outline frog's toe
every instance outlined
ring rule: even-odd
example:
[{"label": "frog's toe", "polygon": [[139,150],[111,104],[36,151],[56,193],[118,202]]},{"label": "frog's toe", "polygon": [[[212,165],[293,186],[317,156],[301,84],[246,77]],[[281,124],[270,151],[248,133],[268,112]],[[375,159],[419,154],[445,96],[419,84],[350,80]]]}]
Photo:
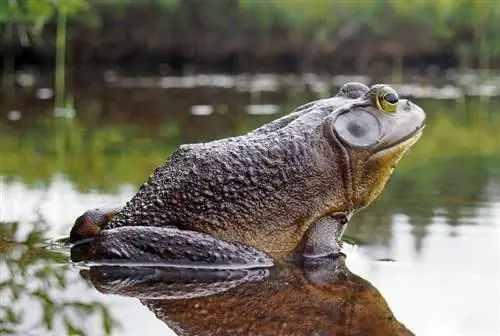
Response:
[{"label": "frog's toe", "polygon": [[76,219],[74,224],[71,230],[69,239],[68,243],[73,243],[79,241],[83,239],[97,236],[101,231],[109,222],[117,212],[117,210],[109,210],[95,209],[87,211]]}]

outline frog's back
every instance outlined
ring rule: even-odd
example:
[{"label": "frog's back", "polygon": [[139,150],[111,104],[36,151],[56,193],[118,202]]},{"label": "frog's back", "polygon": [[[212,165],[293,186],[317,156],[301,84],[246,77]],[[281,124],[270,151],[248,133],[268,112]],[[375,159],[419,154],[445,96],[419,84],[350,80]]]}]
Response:
[{"label": "frog's back", "polygon": [[[247,135],[207,143],[184,145],[178,148],[150,177],[124,209],[109,223],[108,228],[126,225],[162,226],[170,225],[185,229],[208,233],[228,240],[244,242],[261,242],[255,244],[270,248],[274,243],[270,241],[262,243],[266,237],[280,235],[274,231],[282,228],[282,223],[286,223],[290,230],[283,230],[283,240],[289,241],[293,246],[301,233],[297,231],[297,223],[305,218],[310,217],[316,208],[304,205],[303,191],[309,189],[303,184],[309,181],[318,181],[318,172],[314,163],[315,154],[311,142],[315,141],[313,132],[290,132],[281,128],[270,133]],[[292,213],[286,210],[292,205],[296,210]],[[290,237],[297,234],[297,238]]]}]

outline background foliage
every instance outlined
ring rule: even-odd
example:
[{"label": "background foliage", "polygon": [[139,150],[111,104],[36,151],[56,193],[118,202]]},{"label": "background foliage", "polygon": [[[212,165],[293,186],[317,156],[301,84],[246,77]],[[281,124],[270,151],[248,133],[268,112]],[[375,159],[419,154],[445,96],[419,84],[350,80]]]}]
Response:
[{"label": "background foliage", "polygon": [[[0,19],[4,32],[9,32],[9,25],[17,28],[17,35],[25,35],[24,29],[35,36],[41,33],[45,24],[50,22],[56,23],[56,11],[68,17],[70,29],[77,23],[97,30],[113,17],[125,17],[128,10],[151,8],[148,18],[152,20],[166,33],[173,28],[179,34],[193,32],[210,27],[219,33],[228,32],[244,38],[243,30],[255,32],[254,37],[271,36],[285,32],[286,39],[293,43],[303,44],[310,53],[322,47],[336,45],[347,40],[361,40],[360,45],[368,44],[375,38],[383,38],[382,42],[376,40],[374,45],[392,41],[401,45],[414,38],[416,47],[426,51],[424,46],[419,46],[416,40],[421,40],[442,52],[449,52],[461,61],[461,65],[472,65],[484,68],[491,67],[492,61],[500,58],[500,31],[497,26],[500,19],[500,2],[489,0],[422,0],[411,2],[396,0],[371,1],[327,0],[308,1],[302,0],[221,0],[215,1],[193,0],[151,0],[147,1],[131,0],[5,0],[0,3]],[[145,17],[138,17],[139,24],[147,24]]]}]

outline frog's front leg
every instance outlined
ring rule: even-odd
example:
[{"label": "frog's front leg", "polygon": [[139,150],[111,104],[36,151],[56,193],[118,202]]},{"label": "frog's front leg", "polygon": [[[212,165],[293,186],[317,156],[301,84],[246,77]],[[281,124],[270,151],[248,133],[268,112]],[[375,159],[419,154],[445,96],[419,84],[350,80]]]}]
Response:
[{"label": "frog's front leg", "polygon": [[101,231],[112,219],[122,208],[112,208],[108,209],[95,209],[87,211],[76,219],[74,224],[71,230],[70,235],[68,242],[73,243],[83,239],[97,236]]},{"label": "frog's front leg", "polygon": [[291,257],[292,259],[313,258],[318,258],[340,254],[341,250],[341,237],[351,216],[351,214],[337,213],[319,219],[310,225],[296,249],[292,252]]},{"label": "frog's front leg", "polygon": [[100,234],[92,238],[79,241],[71,248],[71,259],[76,262],[81,261],[93,261],[101,263],[112,262],[124,262],[128,264],[135,262],[144,263],[155,263],[178,266],[220,268],[244,268],[269,267],[273,265],[273,259],[264,252],[252,247],[242,244],[225,241],[209,235],[193,231],[183,230],[173,227],[135,226],[125,226],[117,228],[102,230]]}]

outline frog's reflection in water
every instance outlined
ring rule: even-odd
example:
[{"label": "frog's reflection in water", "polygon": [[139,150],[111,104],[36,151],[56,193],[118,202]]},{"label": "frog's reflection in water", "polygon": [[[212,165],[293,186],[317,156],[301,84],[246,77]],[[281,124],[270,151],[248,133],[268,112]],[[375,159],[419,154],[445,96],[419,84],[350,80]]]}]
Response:
[{"label": "frog's reflection in water", "polygon": [[345,255],[335,258],[322,258],[296,264],[281,262],[269,269],[237,270],[219,270],[154,267],[93,266],[81,271],[82,276],[91,281],[98,290],[104,293],[136,297],[179,335],[413,335],[404,325],[397,321],[384,298],[370,282],[352,273],[345,265]]}]

